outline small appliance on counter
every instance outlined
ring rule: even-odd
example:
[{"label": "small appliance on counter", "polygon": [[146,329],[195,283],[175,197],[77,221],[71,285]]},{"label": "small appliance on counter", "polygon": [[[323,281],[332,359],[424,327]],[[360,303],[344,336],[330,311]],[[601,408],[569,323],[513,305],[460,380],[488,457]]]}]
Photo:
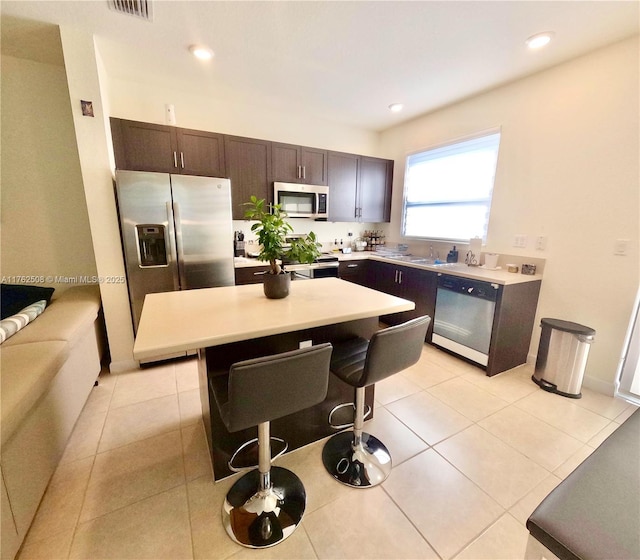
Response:
[{"label": "small appliance on counter", "polygon": [[454,245],[452,250],[450,250],[448,254],[446,259],[447,263],[457,263],[458,261],[458,251],[456,250],[456,246]]},{"label": "small appliance on counter", "polygon": [[245,257],[245,248],[244,233],[241,231],[234,231],[234,257]]}]

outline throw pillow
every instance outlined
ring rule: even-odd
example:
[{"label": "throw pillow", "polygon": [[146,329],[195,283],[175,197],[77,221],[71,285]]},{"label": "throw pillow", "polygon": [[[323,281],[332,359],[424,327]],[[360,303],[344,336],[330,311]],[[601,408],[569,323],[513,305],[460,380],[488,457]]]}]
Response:
[{"label": "throw pillow", "polygon": [[0,321],[0,344],[1,344],[36,318],[43,312],[46,306],[46,300],[41,300],[31,305],[20,311],[19,313]]},{"label": "throw pillow", "polygon": [[38,301],[44,300],[47,306],[55,289],[50,287],[33,286],[25,285],[2,284],[0,288],[0,321],[18,313],[22,310]]}]

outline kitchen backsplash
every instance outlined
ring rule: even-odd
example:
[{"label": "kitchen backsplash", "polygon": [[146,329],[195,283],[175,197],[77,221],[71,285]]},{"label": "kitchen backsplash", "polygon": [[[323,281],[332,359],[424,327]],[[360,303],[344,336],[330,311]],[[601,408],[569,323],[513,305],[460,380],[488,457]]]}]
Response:
[{"label": "kitchen backsplash", "polygon": [[[396,250],[399,245],[406,245],[405,251],[410,254],[418,256],[430,257],[432,252],[434,258],[446,261],[447,255],[455,244],[451,242],[425,241],[404,239],[400,241],[386,237],[387,233],[385,227],[389,224],[370,223],[326,222],[303,219],[293,219],[289,221],[294,228],[294,233],[301,234],[313,231],[322,245],[322,251],[331,251],[336,248],[347,247],[353,247],[356,239],[365,237],[367,232],[381,232],[386,250]],[[506,264],[515,264],[521,269],[523,264],[536,264],[536,273],[543,274],[546,259],[521,255],[499,254],[498,267],[506,268]],[[245,249],[249,252],[257,250],[256,237],[251,231],[252,222],[246,221],[233,221],[233,231],[242,231],[245,235]],[[458,252],[458,262],[464,263],[466,254],[469,248],[469,243],[455,243]],[[484,253],[491,252],[490,248],[483,247],[481,253],[479,264],[484,264]]]},{"label": "kitchen backsplash", "polygon": [[[291,219],[290,222],[294,229],[294,234],[304,234],[313,231],[323,246],[323,251],[330,251],[337,247],[352,247],[356,239],[362,237],[366,231],[381,230],[380,224],[367,223],[331,222],[314,221],[307,219]],[[256,242],[256,237],[251,231],[251,225],[255,222],[233,220],[233,227],[234,231],[242,231],[245,235],[245,247],[247,251],[252,251],[252,247]]]}]

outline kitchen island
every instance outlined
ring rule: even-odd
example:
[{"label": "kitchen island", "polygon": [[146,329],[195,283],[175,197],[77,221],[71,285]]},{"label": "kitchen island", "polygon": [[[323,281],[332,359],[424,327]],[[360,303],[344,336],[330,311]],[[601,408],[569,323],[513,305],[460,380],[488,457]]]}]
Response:
[{"label": "kitchen island", "polygon": [[[292,350],[304,345],[343,340],[355,336],[370,337],[378,328],[378,316],[414,309],[413,302],[335,278],[324,278],[311,281],[292,283],[289,297],[279,300],[269,300],[264,295],[262,285],[257,284],[150,294],[146,296],[134,347],[134,357],[139,360],[149,360],[174,353],[188,351],[198,351],[199,383],[204,423],[214,468],[215,479],[231,474],[226,464],[237,447],[255,436],[255,429],[229,434],[221,421],[209,384],[210,377],[226,374],[231,363],[242,360]],[[331,375],[327,400],[316,406],[272,422],[272,435],[288,440],[290,450],[334,433],[327,423],[328,413],[337,404],[353,401],[353,388]],[[373,405],[373,386],[367,395],[368,404]]]}]

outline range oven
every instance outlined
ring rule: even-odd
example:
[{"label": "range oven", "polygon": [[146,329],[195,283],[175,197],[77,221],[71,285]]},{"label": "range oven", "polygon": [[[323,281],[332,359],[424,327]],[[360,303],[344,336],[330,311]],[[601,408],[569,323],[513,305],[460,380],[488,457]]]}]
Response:
[{"label": "range oven", "polygon": [[308,264],[285,264],[285,270],[291,272],[292,280],[305,280],[332,277],[338,277],[338,270],[339,264],[337,256],[327,255],[322,255],[314,263]]},{"label": "range oven", "polygon": [[436,345],[442,347],[484,366],[488,365],[488,357],[496,303],[501,287],[497,284],[448,275],[439,274],[432,341]]},{"label": "range oven", "polygon": [[310,218],[318,220],[326,220],[328,215],[328,205],[329,187],[316,185],[274,182],[274,203],[279,204],[289,217],[294,218]]}]

